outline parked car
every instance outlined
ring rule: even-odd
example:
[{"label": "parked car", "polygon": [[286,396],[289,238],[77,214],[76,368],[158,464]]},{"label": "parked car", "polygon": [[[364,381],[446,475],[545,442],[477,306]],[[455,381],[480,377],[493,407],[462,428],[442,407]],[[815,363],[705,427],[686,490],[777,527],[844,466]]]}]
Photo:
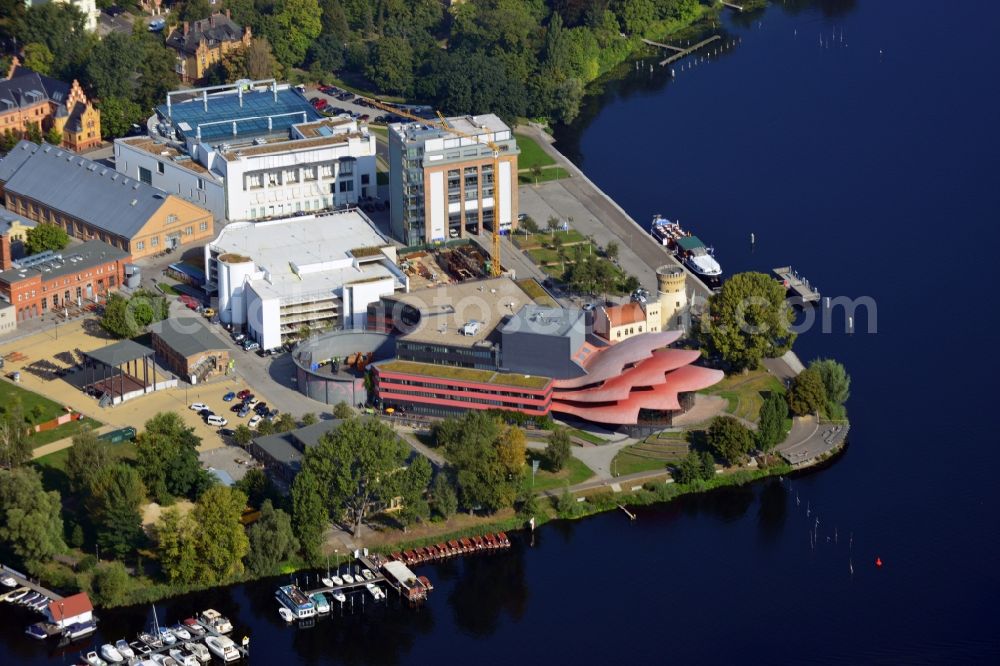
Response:
[{"label": "parked car", "polygon": [[310,104],[316,107],[320,101],[319,97],[313,96],[315,97],[312,97],[308,100]]},{"label": "parked car", "polygon": [[238,395],[234,392],[230,391],[223,396],[223,400],[226,402],[230,402],[234,400],[237,396]]},{"label": "parked car", "polygon": [[252,409],[258,402],[255,396],[251,395],[245,400],[243,404],[248,407]]},{"label": "parked car", "polygon": [[250,412],[251,408],[245,404],[239,405],[238,418],[245,418]]},{"label": "parked car", "polygon": [[227,419],[218,415],[212,414],[207,417],[206,421],[209,425],[214,426],[222,427],[227,425],[228,423]]},{"label": "parked car", "polygon": [[238,403],[233,405],[230,409],[231,412],[236,413],[240,412],[244,407],[243,403]]},{"label": "parked car", "polygon": [[235,430],[228,428],[221,428],[218,432],[219,435],[225,437],[231,437],[235,435]]},{"label": "parked car", "polygon": [[246,339],[246,335],[242,333],[237,333],[232,336],[232,338],[236,343],[240,343],[244,340]]},{"label": "parked car", "polygon": [[203,419],[207,419],[210,416],[214,415],[214,413],[211,409],[207,408],[200,411],[199,414]]},{"label": "parked car", "polygon": [[260,344],[255,341],[248,341],[243,344],[244,351],[248,352],[253,351],[260,348]]},{"label": "parked car", "polygon": [[266,402],[260,402],[253,407],[255,413],[262,415],[266,415],[269,409]]},{"label": "parked car", "polygon": [[249,396],[252,395],[249,389],[243,389],[236,394],[236,397],[241,401],[245,399]]},{"label": "parked car", "polygon": [[196,402],[191,404],[189,408],[194,411],[200,412],[209,408],[205,403]]},{"label": "parked car", "polygon": [[261,421],[261,417],[258,415],[254,415],[248,423],[248,427],[252,428],[256,428],[260,421]]}]

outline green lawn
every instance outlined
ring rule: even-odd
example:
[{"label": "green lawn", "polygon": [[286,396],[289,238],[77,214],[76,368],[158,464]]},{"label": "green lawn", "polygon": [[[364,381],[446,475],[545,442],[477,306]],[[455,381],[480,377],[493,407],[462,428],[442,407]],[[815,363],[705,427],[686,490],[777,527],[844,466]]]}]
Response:
[{"label": "green lawn", "polygon": [[[64,497],[69,491],[68,478],[66,474],[66,462],[71,449],[67,448],[39,458],[33,462],[43,477],[43,484],[47,490],[58,490]],[[115,459],[126,460],[135,460],[137,456],[134,442],[127,441],[114,444],[108,443],[111,454]]]},{"label": "green lawn", "polygon": [[535,279],[531,278],[516,280],[519,287],[531,298],[537,303],[547,306],[555,307],[559,307],[558,303],[549,295]]},{"label": "green lawn", "polygon": [[638,472],[648,471],[665,470],[668,464],[678,461],[686,455],[690,449],[684,432],[667,432],[652,436],[643,441],[627,447],[620,452],[615,458],[612,468],[618,475],[625,475]]},{"label": "green lawn", "polygon": [[517,142],[520,153],[518,157],[518,169],[530,169],[535,166],[543,167],[555,164],[555,160],[547,153],[540,146],[533,138],[521,134],[515,133],[515,138]]},{"label": "green lawn", "polygon": [[[578,459],[571,457],[563,469],[556,473],[546,471],[543,464],[535,475],[533,488],[535,492],[540,492],[560,488],[567,484],[571,486],[585,481],[593,476],[593,471]],[[530,460],[540,456],[540,451],[528,451],[529,465]]]},{"label": "green lawn", "polygon": [[176,296],[180,294],[178,290],[171,285],[163,282],[158,282],[157,285],[158,289],[164,294],[172,296]]},{"label": "green lawn", "polygon": [[578,429],[572,428],[568,431],[571,436],[596,445],[600,445],[606,443],[606,440],[597,435]]},{"label": "green lawn", "polygon": [[[15,401],[19,401],[25,415],[33,426],[63,415],[67,412],[57,403],[36,393],[27,390],[8,382],[0,381],[0,405],[8,405]],[[85,426],[96,428],[102,424],[92,419],[86,418],[81,421],[71,421],[54,429],[32,434],[29,438],[33,448],[73,435]]]},{"label": "green lawn", "polygon": [[726,412],[753,422],[757,421],[765,395],[770,392],[784,393],[785,389],[780,380],[770,374],[765,370],[758,369],[744,375],[740,374],[730,375],[726,377],[718,384],[704,391],[707,395],[717,395],[724,398],[728,401]]},{"label": "green lawn", "polygon": [[541,265],[558,262],[562,263],[562,259],[558,252],[545,248],[535,248],[528,251],[528,255],[534,263]]},{"label": "green lawn", "polygon": [[541,172],[537,177],[529,171],[527,172],[519,172],[519,182],[522,184],[539,184],[545,182],[571,177],[569,172],[565,169],[554,165],[553,167],[543,168]]},{"label": "green lawn", "polygon": [[[588,242],[588,240],[583,234],[572,228],[568,230],[560,230],[553,232],[543,229],[539,233],[526,236],[522,233],[516,234],[512,237],[512,241],[521,249],[530,249],[550,245],[554,237],[559,237],[564,246]],[[543,228],[546,221],[537,221]]]},{"label": "green lawn", "polygon": [[546,377],[509,373],[503,373],[487,370],[439,365],[394,359],[380,364],[378,367],[380,371],[405,373],[427,377],[492,384],[497,385],[541,389],[548,385],[550,379]]}]

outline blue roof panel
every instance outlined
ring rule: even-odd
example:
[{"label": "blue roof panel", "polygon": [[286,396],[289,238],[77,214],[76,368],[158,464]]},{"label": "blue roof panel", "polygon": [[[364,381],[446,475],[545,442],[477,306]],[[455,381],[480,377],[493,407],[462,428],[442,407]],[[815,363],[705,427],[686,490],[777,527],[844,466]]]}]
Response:
[{"label": "blue roof panel", "polygon": [[[233,124],[236,123],[236,136],[244,138],[279,133],[294,124],[318,120],[322,117],[301,93],[293,88],[278,89],[276,96],[272,90],[256,90],[243,93],[241,102],[240,96],[233,91],[208,96],[207,109],[203,100],[199,98],[172,103],[169,117],[166,103],[156,109],[163,119],[170,118],[175,129],[186,138],[197,137],[197,127],[201,125],[201,139],[208,144],[217,144],[234,139]],[[270,116],[271,128],[267,127]],[[221,123],[206,126],[207,123]]]}]

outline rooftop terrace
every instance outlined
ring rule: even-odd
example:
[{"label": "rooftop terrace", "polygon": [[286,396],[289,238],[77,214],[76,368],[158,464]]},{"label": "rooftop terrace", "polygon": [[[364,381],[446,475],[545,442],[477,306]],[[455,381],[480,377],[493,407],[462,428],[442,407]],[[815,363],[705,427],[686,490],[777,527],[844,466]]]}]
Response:
[{"label": "rooftop terrace", "polygon": [[380,371],[395,372],[449,380],[535,389],[543,389],[551,382],[550,378],[532,375],[514,374],[483,370],[431,364],[400,360],[391,360],[376,364]]}]

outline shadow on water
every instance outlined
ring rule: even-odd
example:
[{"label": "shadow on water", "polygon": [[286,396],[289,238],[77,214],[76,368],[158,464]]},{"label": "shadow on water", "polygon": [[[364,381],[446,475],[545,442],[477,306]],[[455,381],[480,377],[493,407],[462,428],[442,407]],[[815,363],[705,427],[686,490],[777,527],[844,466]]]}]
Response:
[{"label": "shadow on water", "polygon": [[455,624],[475,637],[492,635],[496,630],[501,614],[506,613],[513,621],[523,617],[530,594],[525,579],[525,546],[519,541],[515,541],[508,552],[484,557],[470,557],[462,561],[462,574],[447,598],[453,611]]},{"label": "shadow on water", "polygon": [[764,484],[759,496],[758,519],[759,536],[762,542],[773,543],[777,541],[783,532],[787,516],[788,493],[784,485],[779,480],[774,479]]}]

